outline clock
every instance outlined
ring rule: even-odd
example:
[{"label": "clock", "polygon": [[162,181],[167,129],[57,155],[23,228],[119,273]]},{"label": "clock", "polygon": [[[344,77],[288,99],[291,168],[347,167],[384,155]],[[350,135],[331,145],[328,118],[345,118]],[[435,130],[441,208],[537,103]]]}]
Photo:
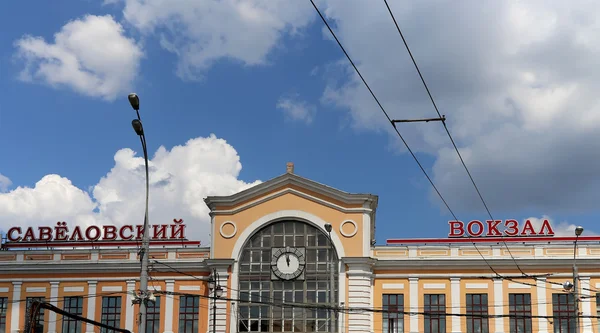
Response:
[{"label": "clock", "polygon": [[272,273],[271,276],[273,280],[277,279],[286,280],[296,280],[304,278],[305,258],[305,248],[296,248],[286,247],[284,248],[272,248],[271,269]]}]

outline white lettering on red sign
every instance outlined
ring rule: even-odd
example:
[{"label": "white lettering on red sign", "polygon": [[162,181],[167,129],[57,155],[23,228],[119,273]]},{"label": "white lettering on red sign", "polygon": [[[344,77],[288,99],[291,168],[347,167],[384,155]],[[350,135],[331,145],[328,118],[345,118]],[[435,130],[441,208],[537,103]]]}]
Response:
[{"label": "white lettering on red sign", "polygon": [[[8,230],[7,236],[8,242],[36,242],[41,241],[45,242],[54,241],[97,241],[130,240],[134,239],[139,240],[143,238],[144,229],[143,225],[128,225],[124,225],[119,228],[112,225],[94,226],[90,226],[83,230],[77,225],[71,233],[66,222],[58,222],[54,228],[48,227],[28,227],[23,234],[23,228],[19,227],[13,227]],[[174,219],[172,224],[154,225],[150,226],[152,231],[149,235],[152,240],[185,239],[185,226],[182,219]]]},{"label": "white lettering on red sign", "polygon": [[[518,221],[513,219],[508,220],[488,220],[484,222],[477,220],[473,220],[465,224],[464,222],[455,220],[449,221],[450,231],[447,237],[461,237],[465,236],[470,237],[479,237],[483,236],[488,237],[497,237],[508,236],[512,237],[519,236],[554,236],[554,232],[548,220],[544,220],[539,230],[536,231],[531,221],[527,219],[521,227]],[[503,231],[502,229],[498,227],[504,227]]]}]

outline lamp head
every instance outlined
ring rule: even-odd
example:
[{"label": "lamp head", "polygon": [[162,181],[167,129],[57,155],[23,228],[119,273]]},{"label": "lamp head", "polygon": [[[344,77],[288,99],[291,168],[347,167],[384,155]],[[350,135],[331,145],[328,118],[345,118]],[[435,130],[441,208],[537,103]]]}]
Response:
[{"label": "lamp head", "polygon": [[142,136],[144,133],[142,124],[140,120],[136,119],[135,119],[133,120],[132,121],[132,126],[137,135]]},{"label": "lamp head", "polygon": [[133,109],[137,111],[139,110],[139,104],[140,106],[139,98],[136,93],[132,93],[128,95],[128,99]]},{"label": "lamp head", "polygon": [[217,286],[216,292],[216,296],[220,298],[223,294],[223,288],[221,286]]},{"label": "lamp head", "polygon": [[215,281],[213,277],[211,275],[208,280],[208,287],[211,291],[212,290],[215,288]]},{"label": "lamp head", "polygon": [[325,229],[329,234],[332,230],[332,225],[329,223],[327,223],[323,226],[325,226]]},{"label": "lamp head", "polygon": [[582,226],[577,226],[575,229],[575,234],[576,236],[580,236],[583,233],[584,229]]},{"label": "lamp head", "polygon": [[574,286],[572,282],[568,281],[567,281],[563,283],[563,286],[564,290],[569,291],[574,287],[572,286]]}]

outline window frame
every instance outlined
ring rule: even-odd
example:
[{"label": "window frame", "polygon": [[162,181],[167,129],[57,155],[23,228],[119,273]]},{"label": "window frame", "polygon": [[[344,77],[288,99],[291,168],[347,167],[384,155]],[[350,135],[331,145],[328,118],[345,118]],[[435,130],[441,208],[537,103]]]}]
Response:
[{"label": "window frame", "polygon": [[[465,298],[466,302],[466,307],[467,333],[485,333],[489,333],[489,317],[486,317],[489,315],[488,302],[488,293],[467,293]],[[479,327],[481,327],[481,332],[474,331],[476,324],[479,324]]]},{"label": "window frame", "polygon": [[447,331],[446,318],[446,294],[423,294],[424,304],[424,333],[444,333]]},{"label": "window frame", "polygon": [[[179,303],[178,326],[178,333],[187,333],[186,329],[191,322],[191,332],[194,333],[198,332],[199,327],[200,315],[200,297],[195,295],[179,296]],[[191,306],[188,306],[187,299],[192,299]],[[191,320],[188,316],[192,316]]]},{"label": "window frame", "polygon": [[[35,318],[34,319],[35,324],[36,322],[36,327],[34,328],[34,332],[37,333],[44,333],[45,327],[45,308],[40,308]],[[26,297],[26,314],[28,315],[31,310],[31,303],[35,300],[42,302],[45,302],[45,297],[41,296],[35,296],[33,297]]]},{"label": "window frame", "polygon": [[[531,314],[532,315],[531,293],[509,293],[509,331],[511,333],[522,333],[517,331],[517,326],[518,328],[520,323],[524,329],[524,333],[533,333],[532,322]],[[518,301],[523,300],[520,302]]]},{"label": "window frame", "polygon": [[382,316],[382,333],[404,333],[404,294],[382,294],[382,307],[383,311]]},{"label": "window frame", "polygon": [[155,301],[148,301],[146,309],[147,316],[146,323],[146,333],[160,333],[160,326],[161,312],[160,314],[161,306],[161,296],[155,296]]},{"label": "window frame", "polygon": [[0,297],[0,333],[6,333],[6,326],[7,316],[6,316],[8,309],[8,297]]},{"label": "window frame", "polygon": [[[67,296],[63,298],[63,309],[64,311],[78,315],[83,315],[83,297],[79,296]],[[81,333],[83,325],[81,321],[71,318],[63,316],[62,321],[62,333],[66,333],[70,332],[71,326],[75,326],[74,327],[76,333]],[[75,306],[73,306],[73,301],[75,301]]]},{"label": "window frame", "polygon": [[[101,302],[101,318],[100,322],[106,325],[117,327],[121,328],[121,322],[122,296],[103,296]],[[114,330],[107,329],[101,328],[100,332],[105,333],[114,332]],[[111,304],[111,300],[116,301],[114,306]],[[114,310],[108,312],[106,310]]]},{"label": "window frame", "polygon": [[[554,328],[554,333],[575,333],[575,328],[576,324],[575,322],[577,319],[575,308],[575,296],[571,293],[553,293],[552,296],[553,324]],[[566,330],[563,330],[563,325],[566,325]]]}]

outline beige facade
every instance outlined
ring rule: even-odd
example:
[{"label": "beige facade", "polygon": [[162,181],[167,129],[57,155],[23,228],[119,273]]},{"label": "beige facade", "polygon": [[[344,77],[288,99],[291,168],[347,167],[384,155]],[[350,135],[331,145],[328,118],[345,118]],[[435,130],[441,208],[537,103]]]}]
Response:
[{"label": "beige facade", "polygon": [[[242,192],[227,197],[210,197],[205,200],[211,211],[211,248],[171,246],[152,248],[150,289],[159,299],[153,333],[185,332],[187,324],[194,333],[251,331],[270,332],[384,332],[491,332],[495,333],[522,332],[559,332],[556,327],[563,326],[562,332],[571,332],[574,301],[562,287],[563,282],[572,279],[573,242],[548,240],[531,242],[525,237],[519,242],[502,242],[497,239],[473,244],[453,240],[409,240],[392,245],[374,245],[375,216],[378,199],[376,195],[347,193],[295,175],[291,166],[285,174]],[[117,325],[135,332],[138,306],[132,305],[133,293],[138,288],[140,267],[136,248],[115,249],[73,249],[13,250],[0,252],[0,305],[4,310],[0,319],[0,331],[15,333],[23,331],[27,297],[41,297],[61,308],[68,308],[96,321],[113,320]],[[600,288],[600,245],[598,239],[581,237],[578,250],[581,332],[598,332],[596,293]],[[45,311],[42,333],[99,331],[91,325],[71,326],[61,316]],[[212,321],[213,305],[207,283],[214,270],[218,272],[225,293],[216,302],[216,322]],[[339,308],[330,327],[328,306]],[[326,231],[327,223],[333,227],[330,236]],[[538,278],[524,277],[521,271]]]}]

